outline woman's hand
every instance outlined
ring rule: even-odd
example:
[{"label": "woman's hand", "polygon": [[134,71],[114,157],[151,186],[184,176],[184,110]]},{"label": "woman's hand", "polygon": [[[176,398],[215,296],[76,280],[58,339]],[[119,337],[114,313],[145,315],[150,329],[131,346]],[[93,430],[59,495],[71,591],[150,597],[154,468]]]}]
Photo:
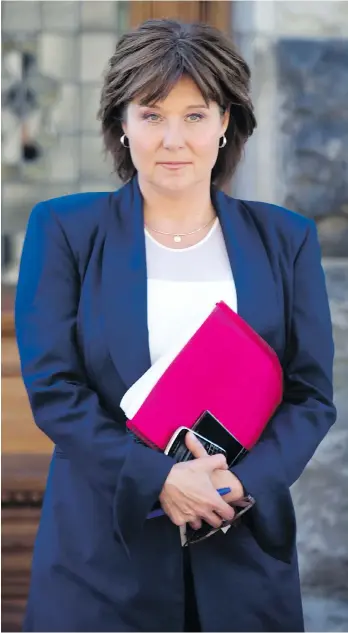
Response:
[{"label": "woman's hand", "polygon": [[204,457],[174,465],[170,472],[159,496],[162,508],[176,526],[183,526],[188,522],[197,530],[201,524],[200,518],[204,520],[214,527],[220,527],[222,519],[231,520],[234,515],[234,511],[220,496],[216,491],[211,478],[213,473],[218,470],[222,472],[228,468],[224,455],[207,456],[205,453]]},{"label": "woman's hand", "polygon": [[[223,496],[223,499],[228,503],[232,503],[240,499],[244,496],[244,492],[243,487],[239,479],[231,472],[227,469],[217,469],[212,471],[210,477],[215,489],[225,488],[227,487],[231,488],[231,492]],[[193,433],[188,433],[186,437],[186,446],[191,451],[195,458],[203,458],[208,456],[208,455],[204,447]]]}]

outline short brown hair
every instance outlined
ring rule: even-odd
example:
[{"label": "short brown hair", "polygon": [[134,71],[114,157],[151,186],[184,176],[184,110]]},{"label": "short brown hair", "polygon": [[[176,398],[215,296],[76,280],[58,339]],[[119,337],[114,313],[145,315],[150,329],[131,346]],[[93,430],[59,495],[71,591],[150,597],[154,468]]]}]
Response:
[{"label": "short brown hair", "polygon": [[112,155],[115,169],[121,180],[125,182],[132,178],[136,172],[128,149],[121,144],[120,139],[123,133],[122,124],[125,109],[133,99],[141,97],[144,105],[152,104],[166,97],[179,79],[184,75],[192,78],[200,90],[206,102],[215,101],[223,111],[230,110],[230,120],[226,135],[228,143],[224,150],[219,152],[218,158],[212,172],[212,182],[218,186],[224,184],[232,175],[241,157],[244,145],[256,126],[256,121],[250,96],[250,70],[244,59],[238,54],[229,38],[217,29],[208,25],[199,23],[187,24],[174,20],[162,19],[160,20],[149,20],[121,37],[111,58],[105,76],[98,116],[101,122],[105,148]]}]

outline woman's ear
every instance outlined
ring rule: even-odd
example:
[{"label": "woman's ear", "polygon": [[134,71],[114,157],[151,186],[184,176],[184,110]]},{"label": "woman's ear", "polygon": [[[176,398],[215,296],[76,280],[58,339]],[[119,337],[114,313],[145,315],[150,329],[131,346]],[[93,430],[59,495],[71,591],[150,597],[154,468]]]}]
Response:
[{"label": "woman's ear", "polygon": [[229,124],[230,116],[230,112],[228,109],[223,113],[222,118],[222,128],[221,135],[223,135],[225,134]]},{"label": "woman's ear", "polygon": [[121,125],[123,132],[123,133],[127,135],[127,130],[128,128],[126,115],[127,113],[125,109],[124,109],[121,114]]}]

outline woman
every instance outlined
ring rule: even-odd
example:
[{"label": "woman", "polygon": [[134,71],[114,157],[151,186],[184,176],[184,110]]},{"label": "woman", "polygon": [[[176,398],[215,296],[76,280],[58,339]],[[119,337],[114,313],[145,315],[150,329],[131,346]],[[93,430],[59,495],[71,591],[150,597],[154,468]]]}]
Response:
[{"label": "woman", "polygon": [[[210,27],[152,20],[121,38],[110,61],[102,92],[100,114],[105,144],[125,185],[118,192],[79,194],[39,203],[31,214],[22,256],[16,304],[16,324],[23,375],[36,423],[55,444],[34,554],[25,631],[303,631],[303,625],[295,541],[295,519],[289,490],[336,418],[332,394],[333,345],[329,309],[314,222],[280,207],[230,198],[218,189],[230,179],[256,123],[249,94],[249,69],[226,36]],[[199,313],[223,298],[275,349],[284,369],[284,401],[254,449],[230,472],[222,456],[206,457],[190,438],[188,442],[197,459],[185,466],[138,443],[126,432],[125,419],[119,405],[124,394],[168,348]],[[188,522],[197,527],[203,518],[214,527],[234,515],[230,503],[247,491],[256,503],[235,528],[193,545],[184,561],[178,527]],[[151,521],[145,518],[159,497],[165,516]],[[229,486],[232,493],[221,499],[216,489]]]}]

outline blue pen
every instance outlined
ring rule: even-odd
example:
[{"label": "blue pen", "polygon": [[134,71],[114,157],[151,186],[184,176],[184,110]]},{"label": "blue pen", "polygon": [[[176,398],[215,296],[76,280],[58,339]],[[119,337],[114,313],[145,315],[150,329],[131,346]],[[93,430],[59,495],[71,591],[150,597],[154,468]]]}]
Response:
[{"label": "blue pen", "polygon": [[[163,510],[160,508],[150,512],[147,518],[149,519],[154,518],[161,516],[165,514]],[[223,496],[231,492],[231,488],[229,487],[225,487],[223,488],[217,489],[218,495]]]},{"label": "blue pen", "polygon": [[218,492],[220,496],[223,496],[231,492],[231,488],[230,487],[227,487],[223,488],[217,489],[217,493]]}]

